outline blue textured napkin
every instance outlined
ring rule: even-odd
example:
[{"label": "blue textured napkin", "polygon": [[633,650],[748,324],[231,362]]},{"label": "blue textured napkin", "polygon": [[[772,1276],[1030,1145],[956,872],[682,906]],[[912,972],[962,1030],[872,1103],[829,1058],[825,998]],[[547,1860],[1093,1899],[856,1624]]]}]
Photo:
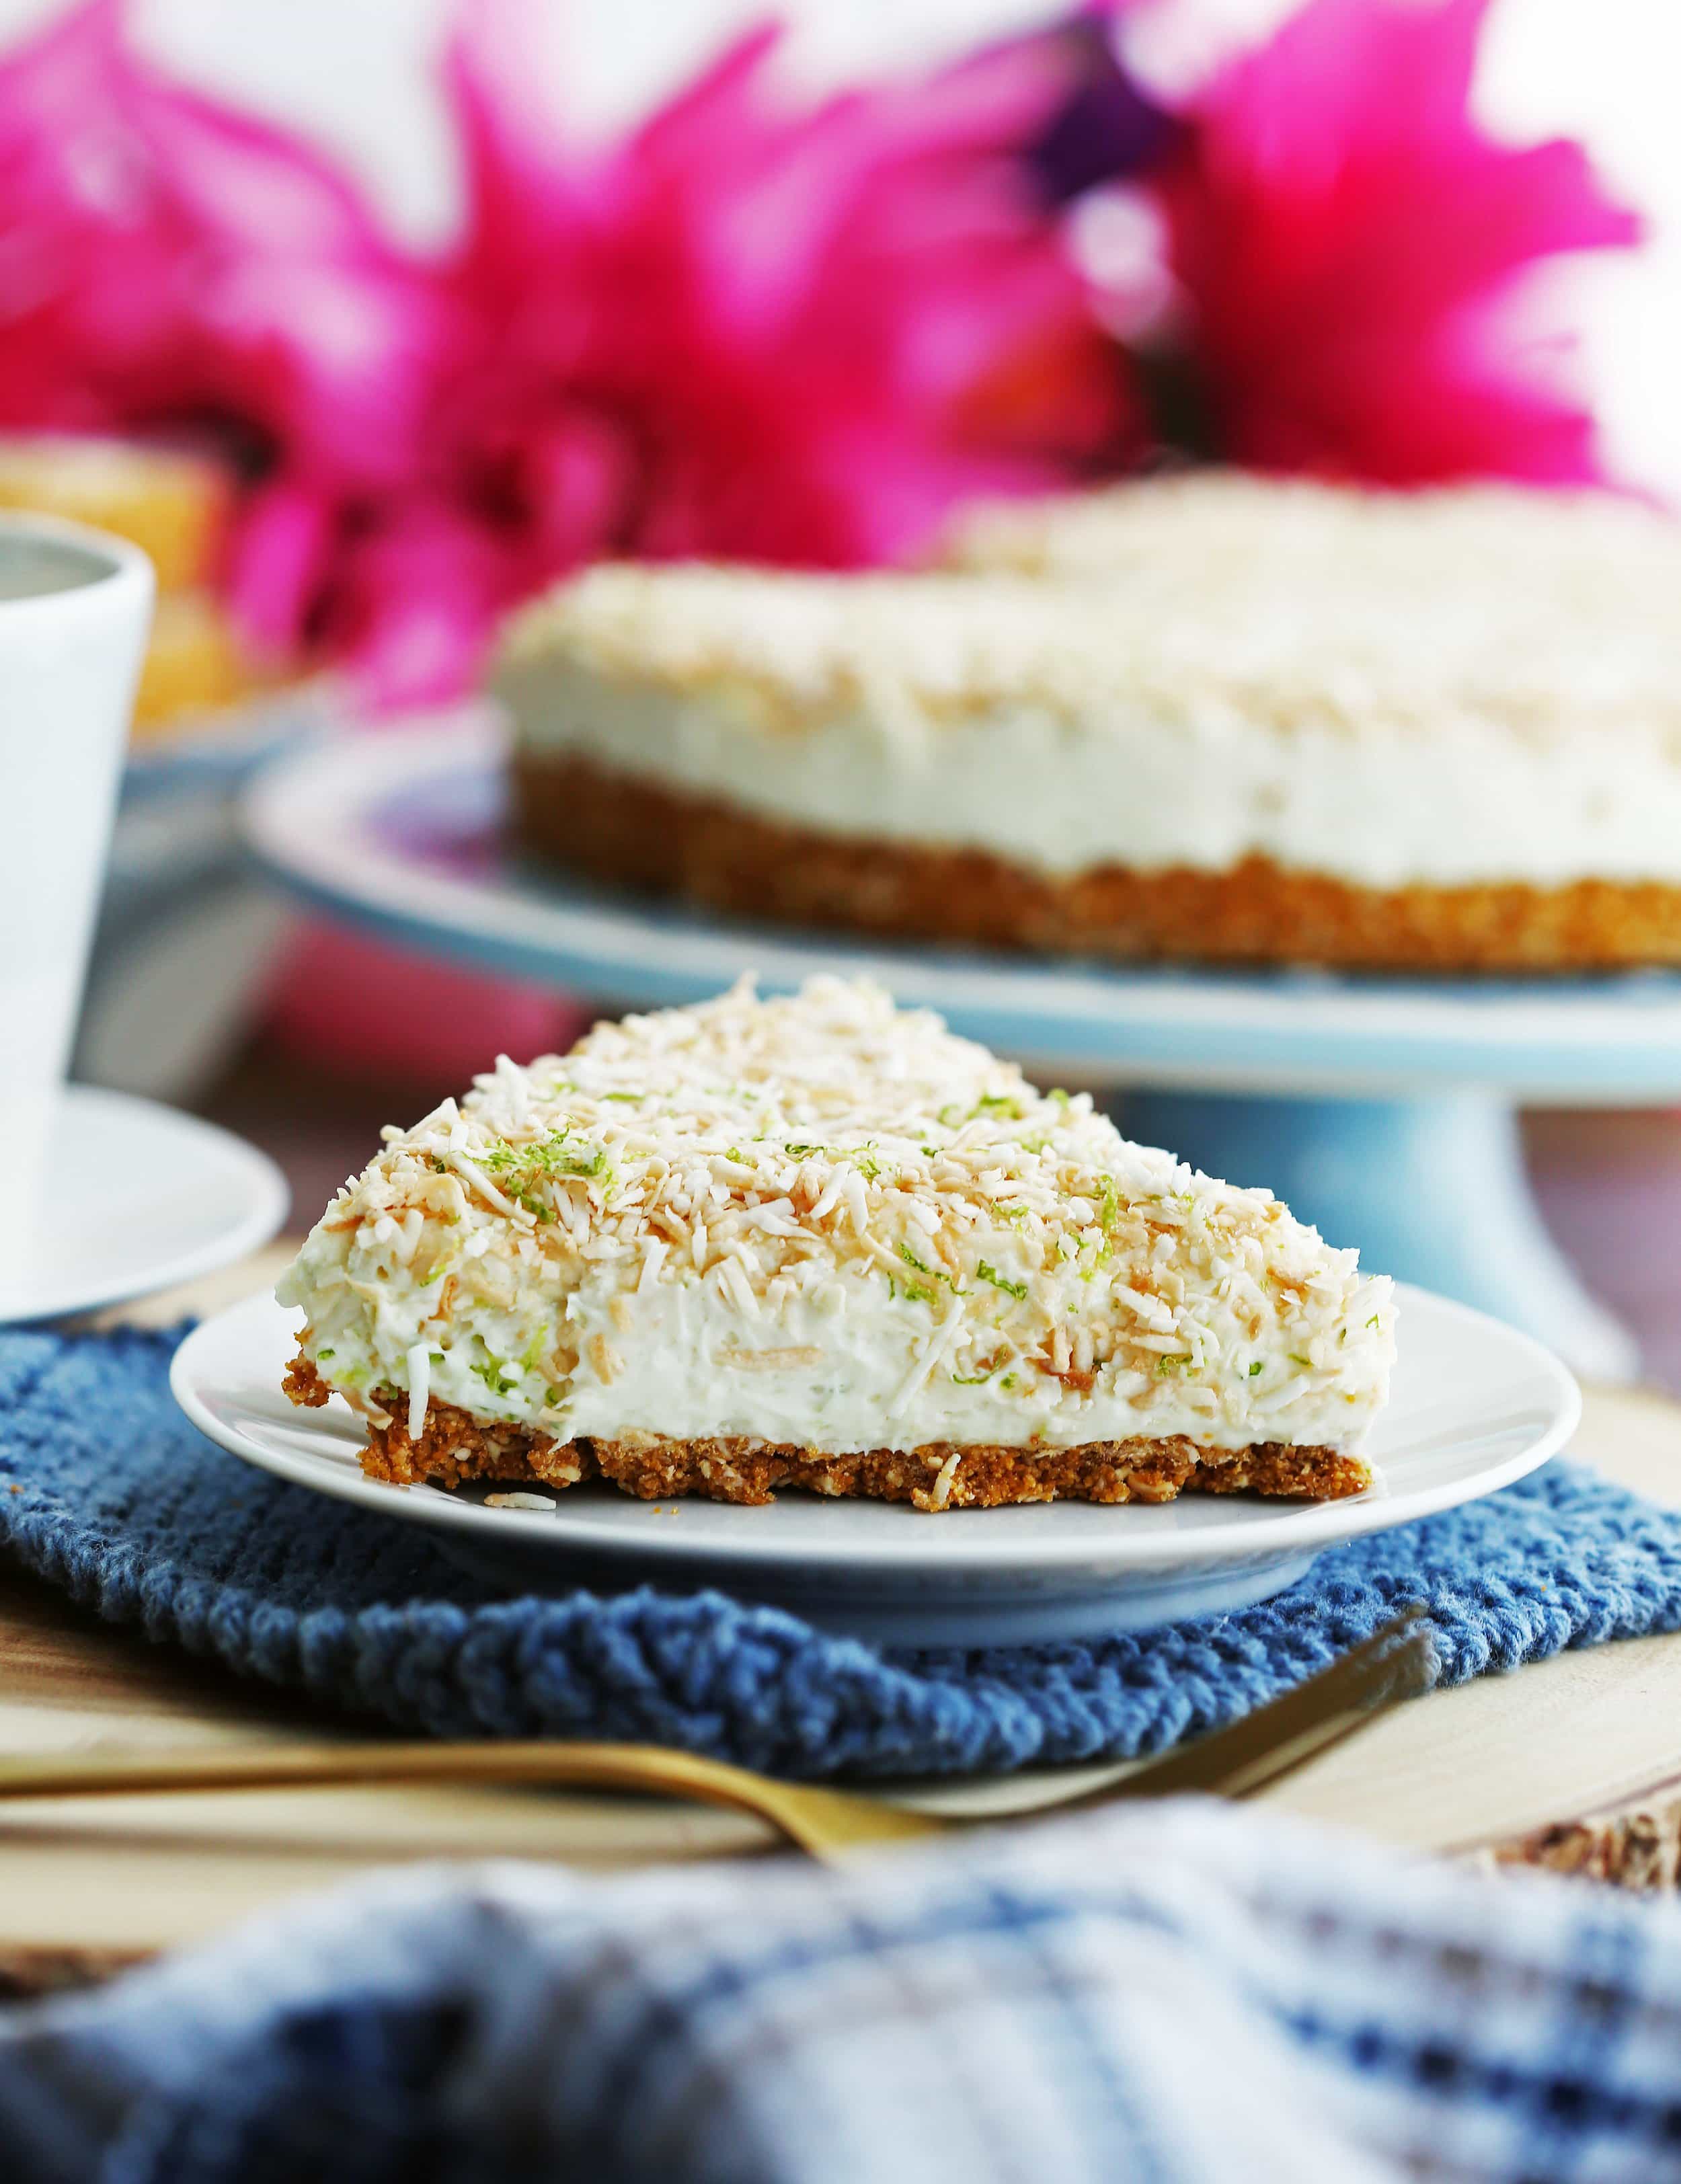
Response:
[{"label": "blue textured napkin", "polygon": [[792,1776],[979,1771],[1149,1752],[1232,1719],[1303,1679],[1415,1598],[1428,1604],[1450,1682],[1594,1641],[1681,1627],[1681,1514],[1663,1511],[1580,1467],[1556,1461],[1529,1480],[1467,1507],[1326,1553],[1296,1588],[1252,1609],[1103,1641],[1007,1650],[890,1654],[820,1633],[780,1610],[745,1607],[714,1591],[505,1599],[464,1574],[416,1530],[276,1480],[214,1447],[186,1423],[170,1396],[166,1373],[175,1337],[135,1333],[102,1337],[14,1332],[0,1336],[0,1546],[98,1612],[257,1676],[439,1735],[581,1736],[671,1742]]},{"label": "blue textured napkin", "polygon": [[831,1871],[786,1861],[646,1871],[613,1881],[531,1866],[388,1874],[311,1905],[289,1904],[241,1933],[88,1996],[0,2015],[0,2176],[33,2184],[1673,2184],[1681,2171],[1681,1908],[1539,1877],[1485,1878],[1403,1858],[1254,1811],[1182,1802],[984,1835]]}]

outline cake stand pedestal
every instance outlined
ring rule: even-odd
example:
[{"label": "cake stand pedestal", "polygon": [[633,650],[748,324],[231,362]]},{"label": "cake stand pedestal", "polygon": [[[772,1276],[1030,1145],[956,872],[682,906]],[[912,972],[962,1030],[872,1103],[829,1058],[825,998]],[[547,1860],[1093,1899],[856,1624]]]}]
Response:
[{"label": "cake stand pedestal", "polygon": [[1213,1175],[1258,1178],[1333,1244],[1357,1244],[1366,1264],[1474,1306],[1537,1335],[1586,1378],[1618,1384],[1637,1378],[1640,1362],[1634,1338],[1584,1287],[1546,1231],[1529,1187],[1515,1108],[1495,1093],[1472,1090],[1396,1100],[1155,1093],[1122,1097],[1111,1105],[1122,1128],[1139,1140],[1171,1145],[1178,1156]]},{"label": "cake stand pedestal", "polygon": [[314,905],[401,946],[566,989],[609,1006],[648,1007],[700,1000],[752,971],[764,991],[788,990],[817,972],[872,975],[904,1001],[936,1007],[957,1030],[1020,1058],[1040,1082],[1083,1084],[1112,1100],[1127,1129],[1235,1183],[1268,1185],[1334,1244],[1358,1245],[1368,1265],[1475,1305],[1538,1336],[1589,1378],[1627,1380],[1638,1366],[1632,1340],[1585,1292],[1545,1232],[1525,1177],[1515,1119],[1519,1104],[1646,1107],[1681,1101],[1681,977],[1656,973],[1552,982],[1344,978],[1314,972],[1119,969],[857,941],[711,917],[532,872],[509,850],[502,830],[503,743],[487,709],[468,707],[281,760],[247,795],[244,822],[258,858],[276,878]]}]

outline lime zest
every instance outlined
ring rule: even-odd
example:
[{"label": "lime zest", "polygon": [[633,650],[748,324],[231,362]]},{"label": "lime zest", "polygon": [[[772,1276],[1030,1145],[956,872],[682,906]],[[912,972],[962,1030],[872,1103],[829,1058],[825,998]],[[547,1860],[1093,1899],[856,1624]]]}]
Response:
[{"label": "lime zest", "polygon": [[520,1375],[509,1376],[504,1368],[504,1361],[489,1357],[485,1362],[470,1365],[470,1372],[484,1381],[487,1388],[494,1396],[505,1396],[516,1391],[520,1384]]},{"label": "lime zest", "polygon": [[[966,1119],[971,1120],[984,1116],[997,1116],[1017,1121],[1024,1117],[1026,1110],[1018,1095],[984,1094],[979,1097]],[[946,1110],[941,1110],[940,1119],[943,1121]]]}]

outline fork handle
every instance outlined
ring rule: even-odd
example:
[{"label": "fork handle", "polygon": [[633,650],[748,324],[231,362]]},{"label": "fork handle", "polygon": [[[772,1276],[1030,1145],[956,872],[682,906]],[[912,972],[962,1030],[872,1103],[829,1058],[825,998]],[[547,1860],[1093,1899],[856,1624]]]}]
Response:
[{"label": "fork handle", "polygon": [[907,1839],[943,1831],[941,1819],[820,1786],[786,1783],[704,1757],[660,1747],[529,1740],[492,1740],[481,1742],[402,1741],[211,1750],[165,1748],[157,1752],[0,1758],[0,1802],[77,1797],[398,1784],[464,1783],[563,1786],[682,1797],[756,1816],[813,1856],[826,1857],[870,1842]]}]

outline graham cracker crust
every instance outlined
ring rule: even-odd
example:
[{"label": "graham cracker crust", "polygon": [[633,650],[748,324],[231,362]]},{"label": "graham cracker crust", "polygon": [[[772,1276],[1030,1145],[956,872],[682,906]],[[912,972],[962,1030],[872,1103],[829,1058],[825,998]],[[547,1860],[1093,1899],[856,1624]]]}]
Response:
[{"label": "graham cracker crust", "polygon": [[598,878],[687,898],[715,909],[752,917],[1042,953],[1087,955],[1126,961],[1288,962],[1371,970],[1498,972],[1605,970],[1681,962],[1681,887],[1587,879],[1550,889],[1518,883],[1374,889],[1252,857],[1223,873],[1180,868],[1147,872],[1110,864],[1066,879],[1039,873],[984,852],[842,837],[779,822],[573,757],[520,753],[513,758],[514,824],[519,841],[538,856]]},{"label": "graham cracker crust", "polygon": [[[561,1489],[595,1478],[648,1502],[693,1497],[751,1505],[766,1505],[784,1486],[833,1496],[908,1502],[924,1511],[1068,1500],[1106,1503],[1168,1502],[1184,1491],[1327,1500],[1356,1495],[1371,1483],[1365,1462],[1327,1446],[1266,1443],[1236,1450],[1215,1449],[1178,1437],[1094,1443],[1062,1449],[930,1444],[909,1451],[879,1450],[832,1457],[738,1438],[673,1440],[652,1436],[556,1443],[525,1427],[475,1419],[458,1407],[431,1401],[419,1439],[408,1433],[405,1397],[381,1393],[389,1423],[370,1423],[361,1468],[367,1477],[397,1485],[432,1484],[449,1489],[475,1479]],[[331,1391],[301,1351],[282,1383],[292,1401],[309,1407],[325,1404]]]}]

